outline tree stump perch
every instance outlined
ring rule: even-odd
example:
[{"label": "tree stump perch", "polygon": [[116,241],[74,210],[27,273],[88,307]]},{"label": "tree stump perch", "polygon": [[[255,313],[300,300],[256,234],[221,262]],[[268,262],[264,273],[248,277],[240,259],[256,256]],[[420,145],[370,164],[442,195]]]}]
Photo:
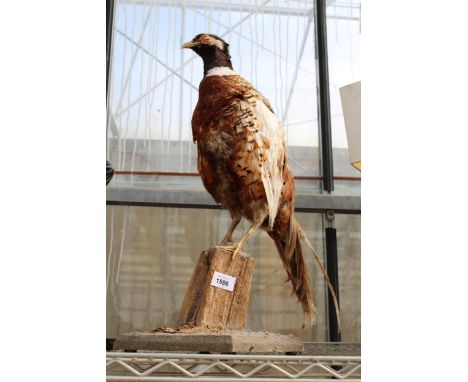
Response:
[{"label": "tree stump perch", "polygon": [[[193,273],[183,301],[178,323],[180,325],[209,326],[218,326],[226,328],[244,328],[246,321],[252,275],[254,267],[254,259],[242,252],[232,259],[232,252],[222,247],[213,247],[201,253]],[[210,285],[215,271],[235,278],[235,283],[233,291]]]},{"label": "tree stump perch", "polygon": [[[201,253],[193,273],[182,304],[177,328],[159,328],[149,332],[134,332],[119,335],[113,345],[113,350],[135,351],[139,350],[152,351],[203,352],[228,353],[238,352],[247,353],[300,353],[303,349],[303,342],[292,335],[285,335],[261,331],[254,332],[244,329],[246,322],[252,276],[254,267],[254,259],[242,252],[232,259],[232,251],[222,247],[213,247]],[[215,272],[230,276],[226,278],[229,285],[215,282],[217,277],[213,278]],[[233,278],[235,278],[235,285],[231,289]]]}]

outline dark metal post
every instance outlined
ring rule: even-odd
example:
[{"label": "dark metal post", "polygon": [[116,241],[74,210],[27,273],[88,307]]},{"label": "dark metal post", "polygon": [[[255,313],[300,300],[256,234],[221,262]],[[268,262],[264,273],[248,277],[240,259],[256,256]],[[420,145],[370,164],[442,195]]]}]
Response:
[{"label": "dark metal post", "polygon": [[[338,268],[337,239],[336,229],[331,227],[325,228],[326,248],[326,256],[327,272],[339,303],[339,291]],[[341,334],[339,331],[337,318],[332,296],[328,290],[328,306],[329,328],[329,342],[341,342]]]},{"label": "dark metal post", "polygon": [[[109,125],[109,118],[112,117],[109,112],[108,105],[109,92],[110,76],[110,68],[112,48],[112,39],[114,19],[114,0],[106,0],[106,104],[107,112],[106,133],[106,137],[107,137]],[[114,173],[114,169],[109,161],[106,161],[106,186],[110,181]],[[106,153],[108,149],[108,141],[106,138]]]},{"label": "dark metal post", "polygon": [[112,35],[114,15],[114,0],[106,0],[106,100],[107,100],[109,89],[110,63],[111,57]]},{"label": "dark metal post", "polygon": [[321,149],[323,184],[324,190],[330,192],[334,189],[333,172],[333,160],[332,147],[331,124],[330,103],[329,86],[328,58],[327,41],[326,14],[326,0],[315,0],[316,47],[318,66],[318,102],[321,144]]}]

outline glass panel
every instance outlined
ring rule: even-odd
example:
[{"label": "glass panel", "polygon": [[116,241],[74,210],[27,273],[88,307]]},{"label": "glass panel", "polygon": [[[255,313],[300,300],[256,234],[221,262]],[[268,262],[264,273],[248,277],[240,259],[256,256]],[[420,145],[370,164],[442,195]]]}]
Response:
[{"label": "glass panel", "polygon": [[332,121],[332,136],[334,163],[334,176],[353,176],[360,177],[360,172],[351,165],[348,152],[348,145],[342,110],[339,88],[361,80],[360,71],[360,48],[361,26],[361,0],[337,0],[327,2],[327,37],[329,70],[331,111]]},{"label": "glass panel", "polygon": [[360,196],[361,194],[361,181],[358,179],[351,180],[351,179],[346,180],[335,179],[334,185],[334,189],[333,194],[336,195],[341,195]]},{"label": "glass panel", "polygon": [[[219,243],[227,230],[230,220],[228,212],[221,210],[134,207],[126,206],[107,206],[107,263],[108,267],[107,284],[107,337],[114,337],[121,333],[139,329],[150,330],[160,326],[176,326],[179,310],[190,278],[201,251]],[[313,328],[301,329],[302,321],[301,307],[291,293],[291,286],[285,282],[286,275],[271,239],[263,232],[258,232],[245,247],[245,251],[253,256],[256,262],[252,284],[248,315],[247,328],[254,330],[271,330],[277,332],[293,333],[308,341],[327,341],[326,324],[325,283],[308,251],[303,249],[311,274],[317,312],[317,325]],[[300,214],[296,217],[307,233],[323,262],[323,230],[321,214]],[[244,220],[236,230],[235,239],[249,226]]]},{"label": "glass panel", "polygon": [[341,313],[342,337],[343,342],[361,342],[361,226],[361,215],[345,215],[341,214],[335,216],[335,227],[337,231],[338,257],[339,281]]},{"label": "glass panel", "polygon": [[116,3],[111,70],[107,156],[116,170],[196,173],[196,148],[192,141],[190,119],[198,98],[198,87],[203,72],[201,59],[192,52],[180,49],[181,43],[189,40],[199,33],[208,32],[217,34],[229,42],[234,69],[251,82],[275,105],[279,116],[284,122],[288,140],[291,165],[296,176],[319,176],[319,171],[314,28],[313,21],[312,2],[279,0],[273,1],[220,0],[215,2],[146,0],[135,2],[121,0]]}]

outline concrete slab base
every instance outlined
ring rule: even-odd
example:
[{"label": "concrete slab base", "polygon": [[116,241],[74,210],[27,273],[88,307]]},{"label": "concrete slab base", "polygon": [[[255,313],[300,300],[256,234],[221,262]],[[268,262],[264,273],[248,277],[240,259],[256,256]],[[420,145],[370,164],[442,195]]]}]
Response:
[{"label": "concrete slab base", "polygon": [[293,335],[285,335],[263,331],[256,331],[233,329],[193,328],[186,330],[163,328],[150,332],[134,332],[120,335],[115,341],[113,345],[114,350],[134,351],[187,352],[228,353],[299,353],[303,351],[304,346],[302,341]]}]

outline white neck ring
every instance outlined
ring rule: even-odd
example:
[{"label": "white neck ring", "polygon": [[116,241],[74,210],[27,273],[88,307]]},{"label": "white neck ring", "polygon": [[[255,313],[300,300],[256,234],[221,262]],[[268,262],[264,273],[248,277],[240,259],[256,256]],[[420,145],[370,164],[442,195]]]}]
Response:
[{"label": "white neck ring", "polygon": [[228,67],[214,67],[208,71],[205,77],[218,75],[219,76],[239,75],[238,73]]}]

